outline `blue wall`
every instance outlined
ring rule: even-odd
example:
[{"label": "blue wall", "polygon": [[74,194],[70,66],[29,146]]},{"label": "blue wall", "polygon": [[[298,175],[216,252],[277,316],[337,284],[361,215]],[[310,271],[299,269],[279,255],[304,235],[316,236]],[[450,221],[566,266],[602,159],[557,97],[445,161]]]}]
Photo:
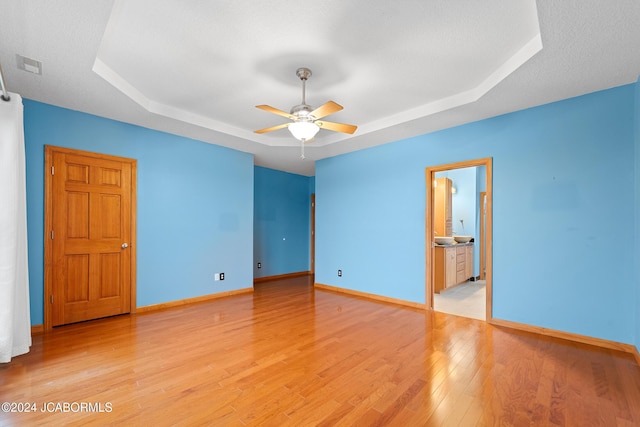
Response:
[{"label": "blue wall", "polygon": [[[261,167],[255,167],[254,180],[254,253],[253,273],[255,277],[262,277],[310,271],[310,195],[313,190],[313,183],[310,177],[283,172]],[[257,268],[257,262],[261,262],[261,269]]]},{"label": "blue wall", "polygon": [[[637,303],[633,240],[621,238],[616,232],[634,228],[634,111],[635,85],[627,85],[401,141],[318,161],[316,165],[316,282],[421,303],[425,300],[425,167],[487,157],[493,157],[493,317],[502,319],[626,343],[637,341]],[[343,269],[343,277],[337,277],[336,270]]]},{"label": "blue wall", "polygon": [[[137,159],[137,306],[143,306],[237,289],[252,287],[253,197],[253,155],[168,134],[32,101],[25,100],[25,135],[27,170],[27,193],[31,324],[43,324],[43,229],[44,219],[43,196],[44,144],[65,147]],[[213,281],[216,272],[225,272],[225,281]]]},{"label": "blue wall", "polygon": [[[305,187],[304,217],[296,234],[308,238],[308,194],[316,192],[316,282],[424,303],[424,168],[434,165],[492,156],[494,160],[494,317],[622,342],[640,344],[640,82],[316,162],[317,179],[256,168],[256,225],[274,208],[267,196],[281,178],[296,195]],[[43,324],[43,178],[45,144],[85,150],[138,159],[138,307],[251,286],[254,211],[254,168],[252,155],[73,111],[25,100],[31,324]],[[277,242],[268,231],[255,230],[276,247],[287,237],[287,251],[268,251],[265,256],[280,259],[264,262],[261,276],[308,270],[309,244],[283,235]],[[602,226],[613,222],[619,230],[635,229],[635,241],[611,239],[612,231]],[[225,282],[212,282],[213,273],[225,271]],[[298,201],[284,200],[302,209],[302,195]],[[292,264],[286,267],[279,264],[283,258]],[[343,269],[343,277],[337,278],[337,269]]]},{"label": "blue wall", "polygon": [[636,327],[635,334],[635,345],[640,353],[640,79],[637,80],[635,94],[635,112],[634,116],[635,130],[635,240],[635,281],[636,303],[636,314],[635,323]]}]

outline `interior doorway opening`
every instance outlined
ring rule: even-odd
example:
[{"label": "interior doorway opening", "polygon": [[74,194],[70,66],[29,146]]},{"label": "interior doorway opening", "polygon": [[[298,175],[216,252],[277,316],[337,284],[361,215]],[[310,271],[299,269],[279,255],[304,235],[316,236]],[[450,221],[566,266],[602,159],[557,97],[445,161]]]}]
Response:
[{"label": "interior doorway opening", "polygon": [[[434,305],[437,294],[439,303],[448,299],[439,297],[446,293],[455,304],[455,298],[464,298],[473,294],[477,298],[480,293],[476,292],[481,287],[476,285],[484,285],[484,313],[468,316],[488,321],[492,320],[492,259],[491,255],[492,219],[492,158],[485,158],[435,166],[426,168],[426,236],[425,240],[426,252],[426,307],[438,310]],[[475,176],[473,185],[467,185],[461,178],[463,172]],[[463,206],[454,209],[456,198],[459,194],[458,204],[462,206],[462,192],[467,192],[466,199],[472,198]],[[445,186],[448,197],[442,197],[443,183]],[[438,190],[438,182],[442,186]]]}]

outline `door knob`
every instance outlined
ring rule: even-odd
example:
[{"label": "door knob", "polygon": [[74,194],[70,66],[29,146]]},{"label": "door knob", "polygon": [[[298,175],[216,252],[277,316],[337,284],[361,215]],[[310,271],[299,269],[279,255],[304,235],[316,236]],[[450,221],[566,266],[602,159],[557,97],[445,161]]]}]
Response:
[{"label": "door knob", "polygon": [[122,249],[126,249],[128,246],[128,244],[126,243],[124,243],[121,245]]}]

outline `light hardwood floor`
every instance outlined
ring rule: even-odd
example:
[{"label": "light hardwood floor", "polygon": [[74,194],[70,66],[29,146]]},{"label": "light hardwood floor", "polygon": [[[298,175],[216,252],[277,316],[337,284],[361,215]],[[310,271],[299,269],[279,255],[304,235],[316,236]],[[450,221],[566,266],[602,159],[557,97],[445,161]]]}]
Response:
[{"label": "light hardwood floor", "polygon": [[254,294],[239,295],[212,301],[131,316],[127,315],[61,327],[34,337],[32,351],[0,367],[0,401],[37,403],[38,411],[44,403],[83,402],[100,403],[106,412],[0,413],[0,425],[161,425],[386,426],[547,426],[640,426],[640,369],[630,354],[492,326],[482,321],[387,304],[315,289],[306,277],[257,284]]}]

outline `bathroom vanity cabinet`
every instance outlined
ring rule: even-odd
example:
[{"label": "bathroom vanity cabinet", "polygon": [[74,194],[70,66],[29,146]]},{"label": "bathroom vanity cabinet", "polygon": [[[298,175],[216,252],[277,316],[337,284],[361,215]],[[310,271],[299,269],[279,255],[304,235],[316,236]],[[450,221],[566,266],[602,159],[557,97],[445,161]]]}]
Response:
[{"label": "bathroom vanity cabinet", "polygon": [[434,290],[437,294],[444,290],[465,282],[473,276],[473,243],[461,243],[449,245],[437,245],[435,248],[435,263],[434,267],[435,273]]}]

